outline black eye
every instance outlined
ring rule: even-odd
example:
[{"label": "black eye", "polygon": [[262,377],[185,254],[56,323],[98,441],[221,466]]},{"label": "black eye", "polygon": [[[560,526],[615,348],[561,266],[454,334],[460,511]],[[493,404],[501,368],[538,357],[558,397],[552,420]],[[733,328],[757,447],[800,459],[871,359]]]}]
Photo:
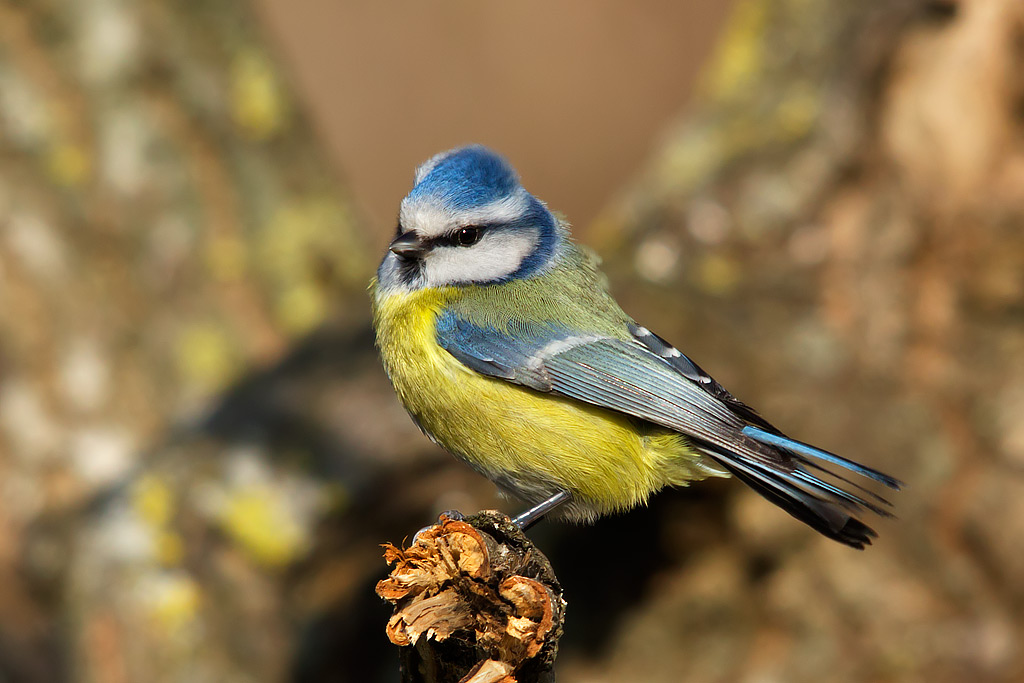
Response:
[{"label": "black eye", "polygon": [[466,247],[471,246],[477,243],[481,237],[482,229],[476,226],[470,226],[459,229],[455,235],[455,242],[460,246]]}]

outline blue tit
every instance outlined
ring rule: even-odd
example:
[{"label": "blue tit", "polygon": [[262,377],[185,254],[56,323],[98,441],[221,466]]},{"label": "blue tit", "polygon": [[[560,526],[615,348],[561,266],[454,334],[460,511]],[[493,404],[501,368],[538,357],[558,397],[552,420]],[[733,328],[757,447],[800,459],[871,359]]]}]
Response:
[{"label": "blue tit", "polygon": [[416,170],[414,186],[401,204],[397,231],[371,285],[375,334],[383,364],[402,404],[427,436],[511,494],[535,507],[516,519],[524,528],[550,511],[571,521],[587,521],[641,504],[660,489],[712,477],[735,476],[776,505],[828,537],[859,549],[876,533],[856,517],[867,510],[886,516],[886,500],[831,469],[838,467],[898,490],[901,483],[886,474],[788,437],[735,397],[680,351],[624,313],[611,295],[591,253],[571,242],[568,226],[522,186],[507,161],[482,146],[467,146],[435,155]]}]

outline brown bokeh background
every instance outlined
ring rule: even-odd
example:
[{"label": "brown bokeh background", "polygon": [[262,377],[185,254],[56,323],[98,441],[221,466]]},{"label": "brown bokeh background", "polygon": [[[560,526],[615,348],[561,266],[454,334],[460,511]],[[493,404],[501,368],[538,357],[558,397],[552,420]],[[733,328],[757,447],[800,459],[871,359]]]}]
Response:
[{"label": "brown bokeh background", "polygon": [[676,344],[785,431],[907,480],[875,545],[862,554],[822,539],[732,480],[659,493],[648,507],[585,527],[544,523],[530,535],[549,556],[570,601],[558,673],[564,681],[1015,681],[1024,678],[1024,231],[1024,10],[1018,0],[885,0],[838,4],[821,0],[739,0],[735,3],[370,3],[274,0],[170,3],[107,0],[30,0],[0,4],[0,679],[22,681],[397,681],[396,655],[383,634],[388,611],[372,592],[385,571],[378,544],[405,538],[447,508],[520,507],[420,435],[397,403],[375,356],[365,291],[417,162],[467,140],[488,143],[512,159],[529,189],[574,221],[576,236],[597,249],[625,310]]},{"label": "brown bokeh background", "polygon": [[397,203],[407,191],[414,167],[440,150],[475,141],[501,150],[528,181],[532,190],[584,227],[653,152],[668,123],[681,111],[730,5],[709,0],[681,3],[652,0],[627,6],[608,0],[553,3],[532,0],[498,8],[464,1],[430,3],[257,0],[255,5],[322,142],[373,225],[393,227]]}]

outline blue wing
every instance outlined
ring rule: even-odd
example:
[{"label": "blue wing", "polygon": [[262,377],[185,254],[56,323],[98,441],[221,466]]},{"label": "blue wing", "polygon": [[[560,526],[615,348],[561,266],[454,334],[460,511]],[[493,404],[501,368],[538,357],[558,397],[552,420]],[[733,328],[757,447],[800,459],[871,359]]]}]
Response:
[{"label": "blue wing", "polygon": [[437,327],[438,343],[464,364],[481,374],[506,379],[541,391],[550,392],[628,414],[681,431],[715,438],[714,429],[722,421],[729,423],[738,431],[745,424],[722,403],[662,358],[637,343],[600,335],[575,332],[556,324],[519,325],[513,334],[477,326],[449,313],[442,317]]},{"label": "blue wing", "polygon": [[[787,437],[728,392],[692,361],[645,328],[630,324],[626,329],[630,338],[617,338],[572,330],[557,324],[517,324],[510,333],[475,325],[449,312],[439,319],[437,331],[438,343],[465,365],[482,374],[627,414],[677,431],[689,437],[697,447],[763,495],[822,533],[858,548],[868,543],[875,532],[848,514],[864,507],[884,516],[888,514],[880,505],[889,505],[884,499],[822,466],[821,462],[837,465],[897,489],[901,484],[890,476]],[[843,483],[830,483],[807,470],[808,466]],[[841,486],[846,484],[864,493],[860,496]]]}]

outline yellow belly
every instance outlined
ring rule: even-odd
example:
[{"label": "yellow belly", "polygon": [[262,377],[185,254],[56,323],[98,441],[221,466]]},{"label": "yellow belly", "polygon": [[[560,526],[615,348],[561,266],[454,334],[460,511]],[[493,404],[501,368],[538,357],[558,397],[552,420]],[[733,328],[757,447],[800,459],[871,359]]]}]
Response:
[{"label": "yellow belly", "polygon": [[439,444],[511,492],[533,504],[560,489],[569,490],[575,503],[568,508],[572,517],[587,518],[637,505],[658,489],[721,473],[688,446],[684,437],[672,431],[645,424],[621,414],[481,375],[463,365],[436,343],[435,318],[456,290],[440,289],[388,295],[375,302],[375,324],[382,360],[401,401],[417,421]]}]

